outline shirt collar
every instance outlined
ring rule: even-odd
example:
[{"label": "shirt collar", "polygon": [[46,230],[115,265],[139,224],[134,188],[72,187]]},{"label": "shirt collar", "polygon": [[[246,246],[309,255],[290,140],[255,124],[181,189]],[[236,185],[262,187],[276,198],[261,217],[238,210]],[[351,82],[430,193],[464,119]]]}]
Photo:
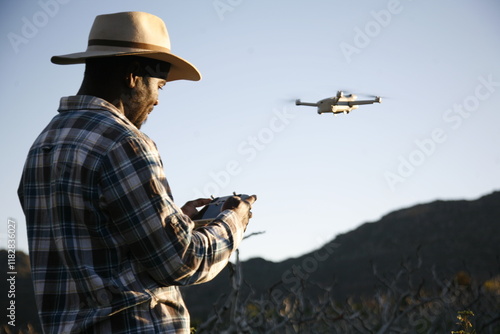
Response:
[{"label": "shirt collar", "polygon": [[132,124],[114,105],[103,99],[96,97],[88,95],[77,95],[73,96],[62,97],[60,100],[60,105],[57,112],[61,113],[69,111],[82,110],[106,110],[119,117],[127,123]]}]

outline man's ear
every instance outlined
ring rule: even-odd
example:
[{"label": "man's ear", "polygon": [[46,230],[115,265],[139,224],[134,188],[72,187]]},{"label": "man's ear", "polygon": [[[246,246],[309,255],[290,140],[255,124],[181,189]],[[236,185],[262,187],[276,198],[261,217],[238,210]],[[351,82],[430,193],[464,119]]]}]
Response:
[{"label": "man's ear", "polygon": [[127,66],[125,78],[125,83],[128,88],[134,88],[137,84],[138,78],[139,80],[140,67],[139,63],[135,61],[133,61]]}]

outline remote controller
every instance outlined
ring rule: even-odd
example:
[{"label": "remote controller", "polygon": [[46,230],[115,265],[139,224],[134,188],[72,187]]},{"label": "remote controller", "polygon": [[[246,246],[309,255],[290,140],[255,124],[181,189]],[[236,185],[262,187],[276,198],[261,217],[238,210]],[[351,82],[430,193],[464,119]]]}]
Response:
[{"label": "remote controller", "polygon": [[235,194],[232,195],[214,198],[211,202],[201,209],[192,219],[195,223],[197,227],[205,225],[212,221],[222,212],[222,208],[227,199],[234,196],[239,196],[243,200],[251,196],[244,194]]}]

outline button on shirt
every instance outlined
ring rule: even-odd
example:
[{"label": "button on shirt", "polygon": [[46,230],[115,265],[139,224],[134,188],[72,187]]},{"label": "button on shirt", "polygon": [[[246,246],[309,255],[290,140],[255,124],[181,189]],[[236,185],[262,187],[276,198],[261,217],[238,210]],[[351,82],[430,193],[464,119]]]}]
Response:
[{"label": "button on shirt", "polygon": [[[222,270],[241,241],[245,227],[232,210],[223,211],[214,222],[202,228],[194,229],[194,224],[173,201],[158,151],[153,141],[140,131],[111,104],[102,99],[89,96],[72,96],[61,99],[59,112],[37,138],[29,151],[18,192],[26,218],[32,273],[38,310],[45,333],[63,333],[105,331],[116,333],[189,333],[189,316],[177,286],[201,283],[210,280]],[[112,323],[120,318],[120,324]]]}]

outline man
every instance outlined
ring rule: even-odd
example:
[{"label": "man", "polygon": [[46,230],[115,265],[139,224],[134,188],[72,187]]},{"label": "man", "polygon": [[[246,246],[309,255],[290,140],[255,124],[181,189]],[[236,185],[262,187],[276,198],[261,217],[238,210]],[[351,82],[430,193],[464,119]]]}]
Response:
[{"label": "man", "polygon": [[209,225],[195,229],[192,219],[198,208],[207,204],[211,199],[200,199],[189,202],[181,208],[174,203],[155,144],[139,130],[158,101],[158,91],[169,81],[182,79],[198,80],[202,77],[193,65],[171,53],[168,34],[162,19],[139,11],[97,16],[89,36],[89,45],[86,52],[52,57],[55,64],[86,63],[85,77],[77,96],[62,98],[57,114],[35,141],[28,154],[18,193],[26,218],[33,280],[40,318],[45,333],[189,333],[189,316],[177,286],[200,283],[210,280],[222,270],[241,241],[250,216],[250,207],[257,197],[253,196],[244,201],[234,196],[224,204],[221,214]]}]

